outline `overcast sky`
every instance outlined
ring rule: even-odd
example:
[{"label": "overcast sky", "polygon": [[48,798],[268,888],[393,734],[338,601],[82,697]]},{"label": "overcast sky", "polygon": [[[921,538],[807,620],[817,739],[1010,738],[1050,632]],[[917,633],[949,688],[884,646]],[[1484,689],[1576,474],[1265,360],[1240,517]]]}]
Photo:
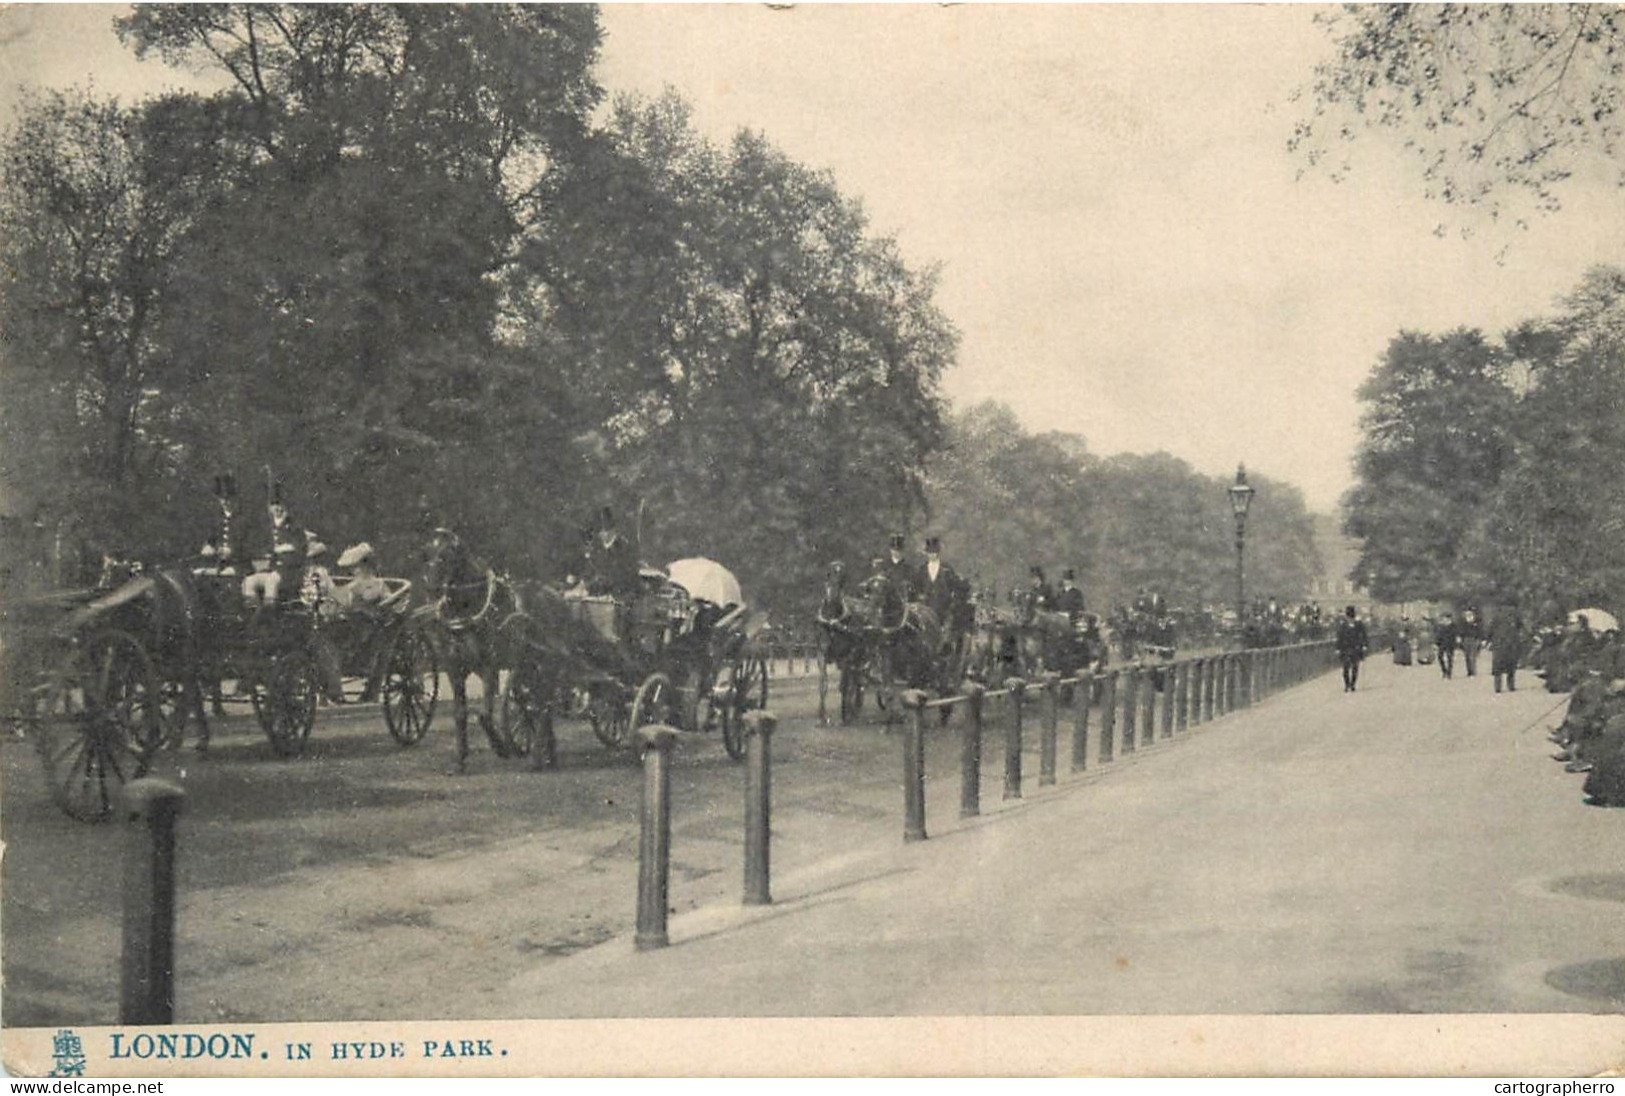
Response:
[{"label": "overcast sky", "polygon": [[[1432,230],[1454,211],[1424,201],[1415,165],[1375,140],[1361,141],[1351,180],[1301,179],[1284,146],[1299,109],[1287,100],[1328,47],[1308,5],[1082,6],[605,6],[601,80],[611,92],[676,89],[694,104],[696,124],[720,141],[741,125],[760,130],[798,160],[828,169],[915,264],[941,263],[940,304],[962,333],[961,359],[944,384],[957,406],[993,397],[1010,405],[1030,429],[1076,431],[1099,453],[1168,451],[1218,475],[1238,463],[1301,486],[1311,506],[1329,511],[1351,482],[1350,460],[1358,434],[1355,390],[1391,336],[1403,328],[1480,327],[1491,333],[1545,311],[1596,262],[1625,262],[1625,224],[1617,189],[1584,176],[1565,195],[1565,210],[1519,229],[1478,223],[1471,238]],[[7,11],[0,73],[5,85],[86,83],[127,98],[186,78],[131,59],[107,28],[118,8],[52,5]]]}]

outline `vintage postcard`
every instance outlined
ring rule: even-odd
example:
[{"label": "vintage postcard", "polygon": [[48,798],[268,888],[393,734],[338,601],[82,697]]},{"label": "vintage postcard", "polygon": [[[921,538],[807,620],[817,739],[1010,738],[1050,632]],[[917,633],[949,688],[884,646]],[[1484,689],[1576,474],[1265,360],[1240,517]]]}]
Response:
[{"label": "vintage postcard", "polygon": [[12,4],[0,11],[0,926],[0,1058],[23,1077],[950,1076],[1612,1076],[1625,1066],[1625,654],[1625,494],[1625,222],[1620,206],[1625,10],[1616,5]]}]

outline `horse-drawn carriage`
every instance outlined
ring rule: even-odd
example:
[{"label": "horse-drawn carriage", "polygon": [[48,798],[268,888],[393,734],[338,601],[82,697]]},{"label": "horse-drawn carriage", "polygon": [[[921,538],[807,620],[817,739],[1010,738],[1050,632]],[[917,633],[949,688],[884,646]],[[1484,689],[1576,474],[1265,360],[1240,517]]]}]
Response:
[{"label": "horse-drawn carriage", "polygon": [[642,572],[643,592],[629,602],[577,593],[566,597],[572,616],[591,635],[576,646],[568,688],[585,696],[585,712],[599,740],[613,749],[628,746],[635,729],[650,724],[664,724],[689,733],[720,730],[727,755],[738,761],[745,756],[744,714],[766,706],[768,687],[767,651],[757,642],[766,620],[748,609],[736,577],[722,565],[708,559],[692,558],[674,562],[663,571],[646,569]]},{"label": "horse-drawn carriage", "polygon": [[1007,677],[1031,678],[1050,670],[1067,677],[1104,666],[1109,658],[1106,628],[1096,615],[1087,613],[1072,615],[1042,607],[1030,591],[1016,591],[1010,608],[996,605],[985,593],[975,603],[975,625],[966,671],[968,676],[992,688],[998,688]]},{"label": "horse-drawn carriage", "polygon": [[[163,751],[180,748],[187,722],[197,721],[199,749],[209,744],[206,698],[221,715],[228,703],[248,705],[277,755],[289,757],[302,751],[314,723],[319,696],[349,658],[353,668],[358,649],[339,649],[320,614],[300,600],[247,602],[235,575],[165,568],[78,590],[9,602],[3,618],[4,700],[8,713],[37,744],[52,798],[77,820],[98,821],[110,815],[122,784],[151,770]],[[420,739],[432,716],[434,669],[397,612],[354,623],[353,634],[365,639],[366,674],[382,697],[391,731],[404,745]]]},{"label": "horse-drawn carriage", "polygon": [[[903,689],[921,689],[948,696],[964,678],[972,637],[970,606],[966,601],[950,606],[945,619],[923,601],[908,599],[884,570],[877,571],[851,591],[846,590],[844,568],[837,564],[829,571],[816,619],[821,634],[819,698],[820,721],[827,722],[827,697],[832,673],[838,683],[841,721],[847,724],[858,717],[870,692],[881,711],[897,712],[893,697]],[[942,708],[945,719],[950,709]]]},{"label": "horse-drawn carriage", "polygon": [[561,713],[586,715],[599,741],[614,749],[630,746],[635,728],[661,722],[687,732],[720,729],[728,756],[742,760],[745,750],[744,713],[766,705],[768,681],[766,653],[753,641],[764,622],[751,616],[734,575],[721,565],[706,559],[679,560],[666,570],[644,569],[637,596],[619,597],[517,582],[479,565],[453,535],[431,546],[424,628],[452,682],[460,766],[468,757],[466,677],[478,674],[485,688],[480,722],[499,757],[531,757],[538,766],[555,762],[554,716]]}]

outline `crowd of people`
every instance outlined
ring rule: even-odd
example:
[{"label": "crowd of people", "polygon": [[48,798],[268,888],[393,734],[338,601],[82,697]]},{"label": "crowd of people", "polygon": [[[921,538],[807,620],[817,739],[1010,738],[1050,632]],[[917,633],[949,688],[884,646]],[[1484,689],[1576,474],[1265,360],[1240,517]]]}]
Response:
[{"label": "crowd of people", "polygon": [[1585,793],[1600,805],[1625,806],[1625,641],[1617,626],[1601,627],[1581,612],[1564,627],[1544,630],[1531,658],[1550,691],[1571,693],[1564,720],[1549,738],[1560,748],[1553,759],[1563,763],[1567,772],[1586,774]]},{"label": "crowd of people", "polygon": [[[1599,805],[1625,806],[1625,641],[1613,616],[1601,611],[1577,611],[1532,631],[1514,606],[1500,607],[1485,621],[1476,605],[1464,605],[1456,611],[1442,611],[1413,620],[1406,614],[1387,630],[1395,665],[1436,664],[1442,678],[1476,677],[1486,650],[1495,693],[1517,691],[1519,670],[1528,668],[1542,679],[1547,692],[1571,694],[1562,724],[1549,736],[1559,748],[1554,757],[1571,773],[1586,775],[1585,793]],[[1345,689],[1351,690],[1369,641],[1362,623],[1356,636],[1354,607],[1348,609],[1349,626],[1338,629],[1338,650],[1344,661]]]}]

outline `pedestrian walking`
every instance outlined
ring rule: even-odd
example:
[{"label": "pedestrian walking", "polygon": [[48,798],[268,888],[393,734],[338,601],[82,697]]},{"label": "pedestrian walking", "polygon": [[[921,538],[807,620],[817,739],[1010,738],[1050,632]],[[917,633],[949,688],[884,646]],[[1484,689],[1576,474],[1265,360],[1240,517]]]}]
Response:
[{"label": "pedestrian walking", "polygon": [[1435,629],[1435,646],[1442,677],[1448,679],[1453,676],[1454,656],[1457,640],[1456,626],[1451,613],[1447,611],[1442,613]]},{"label": "pedestrian walking", "polygon": [[1346,608],[1344,616],[1338,621],[1335,643],[1342,669],[1344,688],[1346,692],[1355,692],[1360,664],[1369,646],[1369,636],[1365,624],[1357,619],[1355,606],[1351,605]]},{"label": "pedestrian walking", "polygon": [[1490,635],[1492,665],[1491,666],[1495,692],[1500,694],[1504,677],[1508,692],[1516,690],[1515,680],[1516,670],[1524,654],[1527,641],[1523,623],[1517,610],[1510,606],[1502,608],[1496,615],[1492,623]]},{"label": "pedestrian walking", "polygon": [[1462,651],[1467,677],[1476,676],[1477,656],[1484,643],[1484,635],[1482,622],[1475,608],[1469,606],[1465,608],[1456,629],[1458,643]]}]

